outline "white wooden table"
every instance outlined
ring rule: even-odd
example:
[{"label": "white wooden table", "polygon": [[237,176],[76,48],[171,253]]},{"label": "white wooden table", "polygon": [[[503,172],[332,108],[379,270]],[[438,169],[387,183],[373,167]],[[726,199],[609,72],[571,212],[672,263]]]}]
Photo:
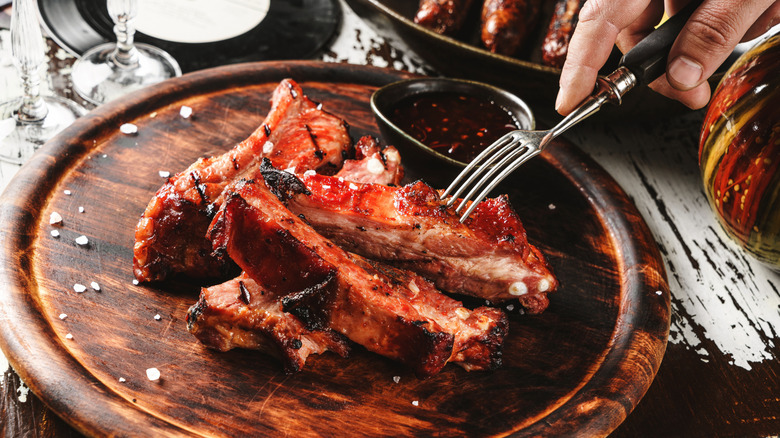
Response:
[{"label": "white wooden table", "polygon": [[[672,297],[672,324],[667,353],[657,379],[646,396],[616,435],[634,436],[655,430],[659,434],[673,430],[685,436],[707,436],[708,427],[728,435],[767,435],[780,433],[780,398],[762,397],[728,400],[726,395],[740,385],[762,385],[776,388],[775,395],[780,397],[780,373],[777,366],[780,350],[780,275],[759,264],[732,242],[719,227],[704,195],[697,165],[699,130],[703,114],[700,110],[670,119],[644,120],[615,124],[591,122],[574,129],[566,136],[589,154],[613,176],[633,200],[655,237],[665,261]],[[321,58],[327,61],[375,65],[424,73],[432,71],[412,57],[394,50],[344,4],[344,18],[340,34]],[[0,101],[20,94],[19,82],[9,56],[9,33],[0,29]],[[55,68],[44,75],[45,93],[62,93],[67,88],[68,68]],[[0,189],[4,187],[17,171],[17,166],[0,162]],[[69,54],[55,47],[49,54],[51,60],[67,65]],[[687,419],[669,414],[671,399],[679,406],[688,406]],[[27,393],[23,390],[18,393],[19,404],[27,401]],[[671,422],[667,429],[658,429],[657,421]],[[0,354],[0,369],[9,369]],[[694,377],[679,377],[687,372]],[[734,413],[732,420],[722,420]]]}]

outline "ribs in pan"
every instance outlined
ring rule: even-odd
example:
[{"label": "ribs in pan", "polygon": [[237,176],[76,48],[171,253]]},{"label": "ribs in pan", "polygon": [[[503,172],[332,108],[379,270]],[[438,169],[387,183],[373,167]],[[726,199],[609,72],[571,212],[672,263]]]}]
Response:
[{"label": "ribs in pan", "polygon": [[282,297],[282,310],[298,317],[311,330],[330,328],[369,350],[400,362],[412,368],[419,377],[427,377],[439,372],[447,362],[455,362],[467,369],[493,369],[501,364],[501,347],[508,328],[507,316],[499,309],[483,307],[472,310],[467,309],[459,302],[440,293],[428,282],[418,275],[367,260],[342,249],[315,231],[297,215],[289,211],[280,200],[298,192],[300,181],[281,171],[277,178],[261,179],[240,183],[228,194],[209,231],[215,250],[230,257],[263,288]]}]

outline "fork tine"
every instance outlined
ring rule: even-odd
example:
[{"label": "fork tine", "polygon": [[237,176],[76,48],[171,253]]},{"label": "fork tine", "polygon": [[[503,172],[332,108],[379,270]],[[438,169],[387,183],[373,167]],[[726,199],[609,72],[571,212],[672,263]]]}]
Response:
[{"label": "fork tine", "polygon": [[[481,172],[477,172],[469,179],[468,184],[464,184],[464,189],[471,187],[467,194],[463,196],[462,200],[455,210],[458,214],[468,203],[494,175],[526,151],[527,147],[525,147],[516,142],[512,142],[504,147],[501,151],[505,153],[499,162],[490,167],[484,166],[480,167]],[[480,177],[475,184],[471,182],[479,176]]]},{"label": "fork tine", "polygon": [[[476,176],[484,170],[476,166],[486,167],[491,163],[498,159],[497,154],[493,154],[497,149],[502,148],[512,143],[515,137],[514,133],[510,132],[500,138],[485,149],[466,166],[456,177],[443,193],[441,198],[451,197],[447,204],[449,206],[455,202],[463,191],[467,188],[476,177]],[[458,186],[465,177],[468,177],[464,184],[459,187]],[[476,172],[473,170],[477,168]],[[487,161],[484,163],[481,161]]]},{"label": "fork tine", "polygon": [[[476,197],[469,207],[460,218],[460,222],[464,222],[482,200],[488,195],[490,191],[511,173],[523,164],[540,153],[542,149],[531,147],[525,150],[517,159],[508,166],[504,168],[502,172],[490,182],[486,188]],[[484,178],[481,182],[485,182]]]}]

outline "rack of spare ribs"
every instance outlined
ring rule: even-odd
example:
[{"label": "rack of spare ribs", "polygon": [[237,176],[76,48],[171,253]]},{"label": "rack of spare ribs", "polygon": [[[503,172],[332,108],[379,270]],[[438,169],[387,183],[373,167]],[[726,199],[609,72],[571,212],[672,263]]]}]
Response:
[{"label": "rack of spare ribs", "polygon": [[382,149],[374,138],[363,137],[353,146],[346,123],[307,98],[294,80],[286,79],[274,90],[271,109],[263,124],[245,140],[220,156],[197,160],[186,170],[168,179],[148,204],[135,230],[134,275],[141,282],[159,281],[173,275],[212,279],[241,271],[237,277],[204,289],[187,314],[187,329],[205,345],[223,352],[235,347],[263,350],[280,357],[286,372],[300,371],[309,354],[331,351],[346,358],[353,343],[407,365],[420,377],[432,376],[452,361],[467,370],[489,370],[500,366],[502,343],[508,332],[508,318],[501,309],[485,306],[471,309],[440,291],[476,296],[497,303],[517,298],[528,313],[540,313],[548,306],[547,294],[558,286],[542,254],[527,241],[524,228],[505,196],[482,202],[465,223],[439,198],[439,192],[420,181],[400,186],[403,173],[400,154],[391,145]]}]

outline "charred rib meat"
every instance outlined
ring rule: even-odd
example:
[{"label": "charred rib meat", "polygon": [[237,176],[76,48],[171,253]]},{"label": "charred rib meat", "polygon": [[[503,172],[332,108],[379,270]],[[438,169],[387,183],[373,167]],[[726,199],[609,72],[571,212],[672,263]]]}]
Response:
[{"label": "charred rib meat", "polygon": [[[313,173],[306,173],[300,177],[304,187],[291,195],[287,205],[292,212],[303,215],[312,227],[347,250],[414,271],[432,280],[439,289],[499,301],[518,298],[530,313],[540,313],[548,305],[546,294],[555,290],[557,283],[540,251],[528,243],[523,225],[505,197],[486,200],[477,207],[465,224],[460,223],[458,215],[446,207],[435,190],[420,181],[400,188],[358,183]],[[262,173],[270,177],[276,170],[266,165]]]},{"label": "charred rib meat", "polygon": [[223,262],[210,256],[210,243],[204,237],[212,216],[221,203],[221,195],[227,184],[242,178],[252,178],[257,171],[260,160],[266,157],[279,168],[300,172],[312,169],[325,169],[333,173],[341,166],[344,154],[351,145],[345,121],[322,110],[319,105],[309,100],[295,82],[289,79],[281,82],[273,93],[272,107],[263,124],[249,137],[221,156],[199,159],[186,170],[170,178],[158,191],[148,205],[136,228],[134,251],[134,274],[139,281],[163,280],[170,273],[181,273],[196,277],[211,277],[219,274],[223,268]]},{"label": "charred rib meat", "polygon": [[293,372],[301,370],[309,354],[319,354],[329,350],[345,358],[348,353],[348,346],[341,336],[329,329],[319,330],[309,330],[294,316],[282,311],[279,297],[263,289],[243,272],[239,277],[218,285],[202,289],[199,301],[190,308],[187,317],[188,330],[206,346],[221,351],[227,351],[233,348],[240,348],[262,350],[280,357],[286,372]]},{"label": "charred rib meat", "polygon": [[[311,329],[329,327],[370,350],[408,365],[422,378],[437,373],[449,361],[456,361],[467,369],[490,369],[500,365],[500,350],[508,325],[504,312],[493,308],[466,309],[458,302],[439,293],[422,278],[414,274],[371,263],[359,256],[344,251],[319,234],[284,206],[262,179],[238,184],[228,197],[213,221],[210,233],[215,249],[226,253],[252,278],[268,290],[282,295],[283,310],[295,314]],[[295,191],[278,185],[273,191],[283,196]],[[291,182],[282,178],[273,183],[279,185]]]}]

